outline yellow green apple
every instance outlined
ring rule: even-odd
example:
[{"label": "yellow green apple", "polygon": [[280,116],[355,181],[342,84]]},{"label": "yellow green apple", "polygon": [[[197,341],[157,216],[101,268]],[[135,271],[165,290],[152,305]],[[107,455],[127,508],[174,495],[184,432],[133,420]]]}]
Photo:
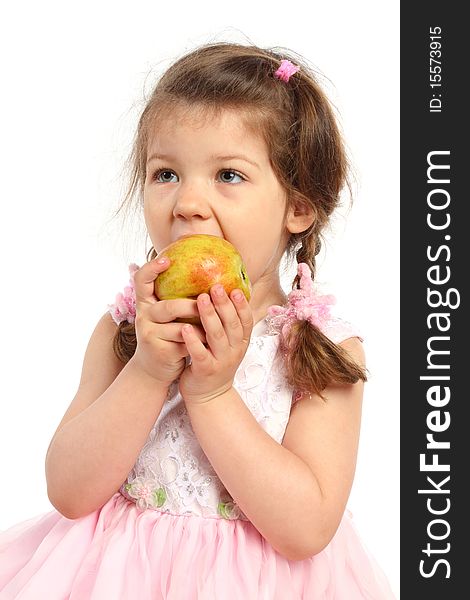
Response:
[{"label": "yellow green apple", "polygon": [[[228,295],[234,289],[240,289],[249,301],[251,294],[251,284],[242,257],[236,248],[228,241],[220,237],[204,234],[191,234],[182,237],[161,250],[158,254],[157,259],[165,256],[170,260],[170,265],[166,270],[159,274],[155,281],[155,295],[160,300],[183,298],[195,298],[202,293],[208,293],[214,284],[221,284]],[[187,322],[200,323],[199,319],[183,319]]]}]

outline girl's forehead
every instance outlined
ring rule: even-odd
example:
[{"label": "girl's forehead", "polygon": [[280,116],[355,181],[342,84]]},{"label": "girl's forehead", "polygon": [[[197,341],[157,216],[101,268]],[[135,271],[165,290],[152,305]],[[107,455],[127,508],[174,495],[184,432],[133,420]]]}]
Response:
[{"label": "girl's forehead", "polygon": [[200,130],[208,127],[214,128],[229,128],[235,131],[242,133],[260,134],[259,119],[258,120],[258,127],[255,126],[256,118],[252,111],[247,108],[239,107],[225,107],[206,105],[182,103],[178,103],[174,105],[165,105],[158,109],[153,120],[153,126],[150,127],[151,132],[155,134],[163,130],[167,132],[170,130],[174,131],[179,128],[186,129]]},{"label": "girl's forehead", "polygon": [[261,134],[261,129],[253,126],[251,115],[247,115],[246,111],[231,108],[215,109],[211,107],[187,106],[165,107],[164,110],[158,112],[150,129],[148,139],[149,148],[164,139],[171,140],[182,134],[195,132],[199,134],[209,130],[216,135],[229,138],[234,143],[237,139],[244,144],[248,143],[248,139],[261,151],[265,150],[264,138]]}]

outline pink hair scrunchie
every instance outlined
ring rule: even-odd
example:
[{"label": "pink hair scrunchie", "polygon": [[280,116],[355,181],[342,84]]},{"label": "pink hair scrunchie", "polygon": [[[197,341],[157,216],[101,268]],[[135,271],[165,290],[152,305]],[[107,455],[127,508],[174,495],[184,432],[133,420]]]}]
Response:
[{"label": "pink hair scrunchie", "polygon": [[288,295],[288,301],[284,307],[275,305],[268,308],[268,320],[271,329],[280,332],[285,341],[294,322],[301,320],[306,320],[320,329],[324,328],[326,324],[331,318],[330,311],[330,307],[336,303],[336,298],[332,295],[321,295],[317,294],[311,275],[311,271],[309,267],[306,263],[299,263],[297,273],[300,278],[299,289],[292,290]]},{"label": "pink hair scrunchie", "polygon": [[115,303],[108,306],[109,312],[117,325],[124,321],[127,321],[134,324],[136,312],[136,302],[134,282],[134,274],[140,267],[133,263],[128,266],[130,276],[129,285],[124,288],[124,293],[118,293],[116,296]]},{"label": "pink hair scrunchie", "polygon": [[300,67],[296,66],[289,60],[283,59],[280,66],[274,74],[275,77],[285,82],[288,82],[291,76],[300,70]]}]

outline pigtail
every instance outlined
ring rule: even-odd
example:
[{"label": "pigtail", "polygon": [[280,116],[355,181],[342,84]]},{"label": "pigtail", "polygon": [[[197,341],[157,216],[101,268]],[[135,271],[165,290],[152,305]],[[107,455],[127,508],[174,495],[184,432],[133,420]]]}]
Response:
[{"label": "pigtail", "polygon": [[123,321],[118,326],[113,339],[113,349],[115,354],[119,360],[126,364],[134,354],[137,346],[137,343],[134,323],[130,323],[127,321]]},{"label": "pigtail", "polygon": [[[298,320],[292,324],[284,338],[286,379],[298,393],[315,393],[325,400],[321,392],[330,384],[342,385],[353,384],[360,380],[367,382],[366,368],[356,363],[345,349],[332,341],[314,324],[307,320]],[[307,264],[311,272],[311,279],[314,280],[315,264],[315,255],[319,252],[320,243],[319,236],[310,235],[304,241],[296,256],[298,262]],[[293,289],[299,288],[301,278],[300,269],[293,282]]]},{"label": "pigtail", "polygon": [[[312,279],[315,279],[316,268],[315,257],[319,252],[321,248],[321,244],[320,235],[317,230],[318,224],[317,226],[318,221],[316,218],[313,225],[303,233],[303,239],[301,236],[301,246],[296,255],[296,260],[298,264],[303,263],[307,264],[310,270]],[[298,272],[292,284],[292,289],[300,288],[300,276]]]},{"label": "pigtail", "polygon": [[[332,106],[314,76],[304,67],[292,78],[296,83],[286,88],[292,95],[294,114],[291,154],[295,168],[291,172],[287,187],[292,202],[311,210],[313,224],[303,232],[291,235],[286,249],[288,258],[307,265],[311,273],[311,280],[315,279],[316,268],[315,259],[322,247],[322,233],[332,213],[338,205],[342,189],[346,186],[351,194],[349,175],[350,167],[342,137]],[[298,393],[314,393],[323,398],[322,391],[330,384],[342,385],[353,384],[360,380],[367,381],[366,368],[356,363],[346,350],[328,338],[317,325],[307,320],[296,320],[284,338],[286,379]],[[294,279],[292,290],[300,288],[300,270]]]},{"label": "pigtail", "polygon": [[288,349],[285,355],[286,380],[297,392],[318,394],[325,401],[322,391],[330,384],[342,385],[353,384],[360,380],[367,381],[366,369],[356,363],[350,356],[345,349],[331,341],[327,336],[322,333],[318,327],[302,319],[293,324],[284,342]]}]

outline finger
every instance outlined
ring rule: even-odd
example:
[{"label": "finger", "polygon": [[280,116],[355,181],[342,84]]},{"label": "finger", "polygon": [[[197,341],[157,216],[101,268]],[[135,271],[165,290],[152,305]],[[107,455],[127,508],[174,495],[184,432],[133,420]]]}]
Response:
[{"label": "finger", "polygon": [[[182,343],[186,341],[185,340],[182,333],[182,329],[184,324],[180,323],[167,323],[162,325],[160,329],[158,334],[160,338],[165,341],[178,342]],[[193,328],[194,335],[204,344],[206,343],[206,336],[205,332],[201,326],[196,326],[196,324]]]},{"label": "finger", "polygon": [[193,368],[205,367],[209,367],[213,359],[211,353],[202,343],[195,334],[194,327],[193,325],[185,324],[182,328],[182,332],[185,342],[186,347],[192,362]]},{"label": "finger", "polygon": [[192,318],[199,317],[199,313],[196,300],[184,298],[179,299],[165,300],[157,301],[147,314],[150,319],[157,323],[168,323],[183,318]]},{"label": "finger", "polygon": [[165,257],[152,260],[142,266],[134,275],[134,281],[136,300],[136,305],[143,303],[149,303],[153,304],[158,301],[154,292],[155,280],[161,272],[165,271],[169,267],[170,261]]},{"label": "finger", "polygon": [[233,303],[226,293],[222,285],[219,284],[212,287],[210,293],[215,309],[220,319],[230,346],[234,347],[240,343],[243,339],[243,331],[238,313]]},{"label": "finger", "polygon": [[231,291],[230,297],[237,312],[241,325],[243,334],[242,337],[243,342],[248,343],[250,339],[254,323],[252,311],[246,298],[242,291],[238,289],[235,289]]},{"label": "finger", "polygon": [[212,302],[211,298],[208,294],[204,293],[198,296],[197,303],[202,325],[206,333],[207,342],[212,353],[216,359],[222,358],[230,348],[227,336],[225,330]]}]

